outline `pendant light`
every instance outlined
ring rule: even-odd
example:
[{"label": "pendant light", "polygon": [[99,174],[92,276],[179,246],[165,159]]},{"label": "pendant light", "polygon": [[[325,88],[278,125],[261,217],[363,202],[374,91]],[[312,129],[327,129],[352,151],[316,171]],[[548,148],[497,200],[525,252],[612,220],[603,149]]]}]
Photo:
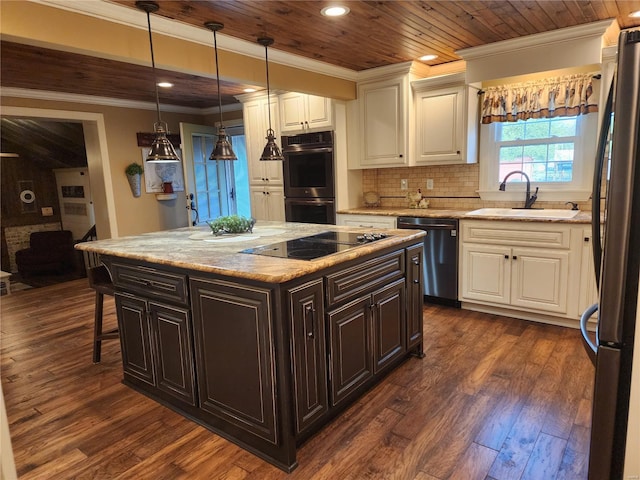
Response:
[{"label": "pendant light", "polygon": [[267,143],[260,158],[260,161],[283,161],[284,159],[278,146],[275,141],[275,133],[271,127],[271,114],[270,95],[269,80],[268,57],[268,47],[274,43],[274,39],[267,37],[262,37],[257,39],[258,43],[265,47],[266,78],[267,88],[267,106],[269,123],[269,127],[267,131]]},{"label": "pendant light", "polygon": [[173,146],[167,137],[168,130],[166,122],[161,122],[160,112],[159,95],[156,74],[150,19],[150,13],[158,11],[159,7],[157,3],[150,1],[136,1],[136,7],[146,12],[148,28],[151,57],[156,99],[157,121],[154,125],[154,129],[155,137],[152,144],[151,149],[146,159],[146,163],[168,163],[181,162]]},{"label": "pendant light", "polygon": [[214,40],[215,61],[216,69],[217,86],[218,94],[218,102],[220,117],[220,122],[218,130],[218,139],[214,148],[209,158],[211,160],[237,160],[237,157],[233,151],[231,144],[228,140],[223,122],[222,111],[222,103],[220,85],[217,44],[216,32],[220,30],[225,26],[221,23],[215,22],[206,22],[204,26],[213,32]]}]

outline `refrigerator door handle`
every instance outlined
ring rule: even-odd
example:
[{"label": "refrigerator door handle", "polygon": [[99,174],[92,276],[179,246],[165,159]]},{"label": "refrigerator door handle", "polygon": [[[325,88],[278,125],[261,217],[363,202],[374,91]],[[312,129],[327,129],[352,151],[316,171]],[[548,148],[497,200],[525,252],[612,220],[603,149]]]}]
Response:
[{"label": "refrigerator door handle", "polygon": [[598,311],[598,303],[595,303],[585,310],[581,316],[580,321],[580,328],[582,336],[583,344],[584,348],[592,363],[595,365],[596,361],[597,350],[597,346],[591,339],[588,332],[587,327],[588,322],[594,313]]},{"label": "refrigerator door handle", "polygon": [[596,281],[596,286],[600,288],[600,274],[602,253],[601,224],[600,220],[601,212],[600,205],[601,201],[602,181],[604,172],[605,160],[611,125],[611,116],[613,108],[614,84],[612,83],[610,87],[602,120],[602,124],[598,140],[592,192],[592,251]]}]

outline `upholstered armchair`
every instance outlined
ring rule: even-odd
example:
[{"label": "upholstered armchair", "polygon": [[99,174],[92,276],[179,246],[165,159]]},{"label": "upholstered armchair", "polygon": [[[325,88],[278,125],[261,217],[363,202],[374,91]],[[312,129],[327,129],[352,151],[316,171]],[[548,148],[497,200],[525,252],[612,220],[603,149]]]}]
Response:
[{"label": "upholstered armchair", "polygon": [[30,247],[16,252],[16,262],[20,275],[26,276],[43,273],[64,273],[72,271],[75,267],[76,255],[74,249],[74,244],[72,232],[67,230],[61,230],[57,231],[52,231],[32,232],[30,238]]}]

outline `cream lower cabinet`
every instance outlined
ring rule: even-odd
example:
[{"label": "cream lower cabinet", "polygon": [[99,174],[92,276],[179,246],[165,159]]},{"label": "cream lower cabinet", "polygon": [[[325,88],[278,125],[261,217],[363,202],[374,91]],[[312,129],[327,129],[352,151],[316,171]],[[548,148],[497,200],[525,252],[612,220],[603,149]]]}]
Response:
[{"label": "cream lower cabinet", "polygon": [[[580,277],[580,289],[578,315],[585,311],[590,306],[599,300],[595,276],[595,271],[592,250],[592,235],[591,228],[586,228],[583,230],[582,243],[582,267]],[[595,317],[591,320],[595,323]]]},{"label": "cream lower cabinet", "polygon": [[282,187],[253,186],[250,186],[252,217],[257,220],[285,221],[284,196],[284,192]]},{"label": "cream lower cabinet", "polygon": [[465,308],[471,305],[486,307],[493,306],[514,311],[532,313],[522,318],[536,319],[535,314],[575,319],[578,306],[578,296],[581,272],[582,254],[578,238],[583,229],[557,223],[469,221],[461,220],[460,272],[460,298]]},{"label": "cream lower cabinet", "polygon": [[462,295],[464,299],[475,300],[556,313],[566,314],[568,302],[567,293],[569,262],[569,252],[526,248],[497,247],[478,244],[464,244],[462,249],[465,268],[462,284]]},{"label": "cream lower cabinet", "polygon": [[336,223],[337,225],[358,227],[376,229],[396,229],[396,217],[392,216],[376,215],[346,214],[336,214]]}]

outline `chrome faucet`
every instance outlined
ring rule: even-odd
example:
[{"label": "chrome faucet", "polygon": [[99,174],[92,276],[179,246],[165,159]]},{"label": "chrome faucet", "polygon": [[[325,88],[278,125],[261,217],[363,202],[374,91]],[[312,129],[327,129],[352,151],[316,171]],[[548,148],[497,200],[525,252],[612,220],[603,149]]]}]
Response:
[{"label": "chrome faucet", "polygon": [[525,177],[526,181],[526,195],[524,209],[530,209],[537,199],[538,188],[537,186],[535,192],[532,196],[530,193],[530,180],[528,176],[524,171],[517,170],[511,172],[506,175],[499,187],[499,191],[505,191],[506,186],[506,182],[509,177],[514,174],[520,174]]}]

